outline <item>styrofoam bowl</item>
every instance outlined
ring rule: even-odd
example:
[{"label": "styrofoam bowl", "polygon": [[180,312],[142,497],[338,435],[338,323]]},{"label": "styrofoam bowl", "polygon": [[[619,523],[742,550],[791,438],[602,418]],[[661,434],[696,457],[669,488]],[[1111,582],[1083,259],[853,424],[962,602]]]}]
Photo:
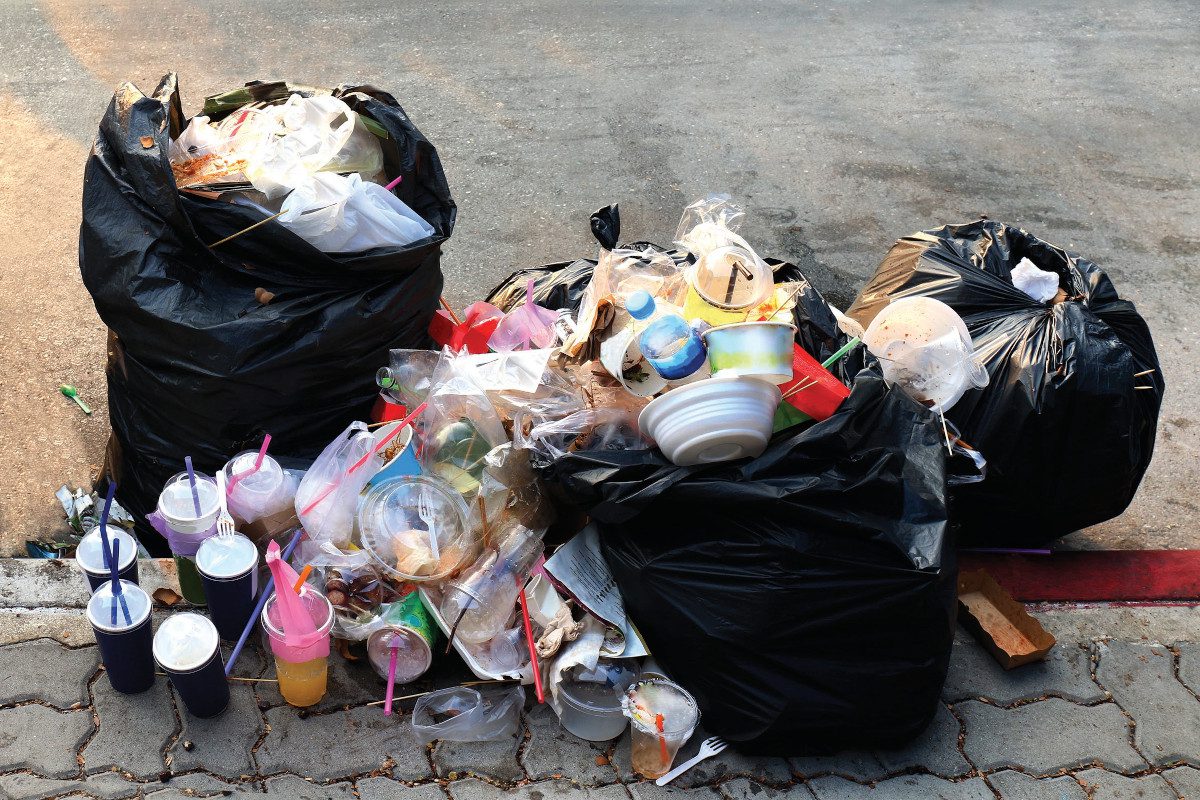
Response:
[{"label": "styrofoam bowl", "polygon": [[745,457],[756,457],[764,451],[772,434],[774,414],[781,400],[781,393],[777,385],[753,377],[715,378],[676,388],[650,402],[638,416],[641,431],[654,439],[665,456],[679,467],[734,460]]}]

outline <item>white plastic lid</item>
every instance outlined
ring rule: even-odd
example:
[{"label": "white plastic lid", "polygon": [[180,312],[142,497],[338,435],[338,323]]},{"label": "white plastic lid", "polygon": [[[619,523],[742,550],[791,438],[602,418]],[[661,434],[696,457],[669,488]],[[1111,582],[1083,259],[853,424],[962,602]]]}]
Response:
[{"label": "white plastic lid", "polygon": [[[359,505],[357,530],[361,546],[390,573],[409,580],[429,580],[443,577],[457,568],[468,550],[463,545],[468,529],[469,511],[461,495],[443,480],[426,476],[403,476],[384,481],[372,487]],[[438,559],[433,557],[428,531],[432,524],[438,547]],[[422,500],[430,523],[423,520],[420,512]]]},{"label": "white plastic lid", "polygon": [[192,612],[175,613],[164,620],[155,634],[153,642],[153,655],[158,664],[168,671],[178,673],[192,672],[206,665],[219,646],[219,635],[213,623],[205,616]]},{"label": "white plastic lid", "polygon": [[182,472],[169,479],[159,496],[158,510],[169,524],[175,522],[186,523],[214,519],[219,512],[219,503],[218,490],[214,479],[196,472],[196,494],[199,499],[200,514],[196,513],[195,501],[187,472]]},{"label": "white plastic lid", "polygon": [[242,576],[258,564],[258,550],[254,543],[244,535],[236,533],[232,536],[212,536],[202,542],[196,554],[196,564],[199,571],[210,578],[221,579],[230,579]]},{"label": "white plastic lid", "polygon": [[[123,580],[119,582],[122,590],[120,598],[114,597],[112,590],[112,581],[107,581],[97,588],[88,603],[87,614],[90,623],[99,630],[116,633],[134,629],[149,617],[152,605],[149,595],[136,584]],[[114,622],[113,613],[115,603],[116,617]],[[119,600],[124,599],[124,606]]]},{"label": "white plastic lid", "polygon": [[663,735],[674,736],[689,732],[694,729],[699,719],[699,710],[692,696],[684,689],[671,681],[649,677],[633,684],[627,691],[623,705],[627,716],[643,731],[656,733],[656,716],[662,714],[664,724]]},{"label": "white plastic lid", "polygon": [[[280,487],[284,479],[284,473],[278,462],[269,455],[265,455],[263,461],[258,470],[253,469],[258,456],[257,451],[247,450],[235,456],[223,467],[226,473],[231,496],[244,492],[257,496],[269,495]],[[245,477],[237,478],[240,474]]]},{"label": "white plastic lid", "polygon": [[[76,560],[85,571],[97,575],[108,575],[109,569],[105,556],[100,527],[96,526],[89,530],[81,540],[76,550]],[[105,528],[111,546],[114,541],[119,541],[118,570],[126,569],[137,557],[137,543],[133,536],[122,528],[108,524]]]},{"label": "white plastic lid", "polygon": [[773,275],[769,266],[751,250],[734,245],[714,249],[699,260],[694,268],[693,284],[702,298],[714,306],[729,309],[741,309],[762,304],[774,290]]}]

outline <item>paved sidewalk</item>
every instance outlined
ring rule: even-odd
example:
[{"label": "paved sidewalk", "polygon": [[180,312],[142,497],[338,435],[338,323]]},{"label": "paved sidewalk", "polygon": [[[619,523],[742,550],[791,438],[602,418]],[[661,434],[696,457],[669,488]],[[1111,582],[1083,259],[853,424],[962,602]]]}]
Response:
[{"label": "paved sidewalk", "polygon": [[[926,734],[902,751],[843,753],[827,757],[749,758],[727,750],[664,789],[639,781],[630,769],[627,736],[603,747],[583,742],[562,731],[548,707],[529,710],[520,736],[499,743],[421,745],[412,735],[407,714],[389,719],[368,702],[383,696],[382,681],[366,666],[332,658],[330,695],[304,715],[286,706],[270,682],[235,683],[231,708],[214,720],[198,720],[185,714],[164,677],[143,695],[125,697],[112,691],[80,626],[81,610],[61,594],[76,575],[43,563],[38,608],[18,608],[11,592],[0,593],[0,626],[8,632],[0,649],[0,798],[43,798],[73,795],[100,798],[238,796],[436,800],[585,798],[589,800],[771,800],[779,796],[809,800],[941,798],[948,800],[1092,800],[1200,798],[1200,632],[1194,608],[1073,610],[1047,607],[1034,611],[1060,640],[1049,660],[1005,674],[966,633],[959,632],[941,707]],[[272,670],[260,651],[252,650],[237,665],[238,676],[271,678]],[[0,580],[28,586],[32,562],[0,562]],[[151,568],[149,584],[165,577]]]}]

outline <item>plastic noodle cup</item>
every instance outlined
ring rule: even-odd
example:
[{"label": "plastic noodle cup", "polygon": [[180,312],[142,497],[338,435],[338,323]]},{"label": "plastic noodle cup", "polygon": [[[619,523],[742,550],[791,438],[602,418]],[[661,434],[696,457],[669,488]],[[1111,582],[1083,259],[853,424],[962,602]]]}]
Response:
[{"label": "plastic noodle cup", "polygon": [[217,629],[209,619],[197,613],[188,612],[173,614],[163,621],[154,637],[153,644],[154,659],[166,673],[191,715],[203,718],[215,716],[225,710],[230,698],[228,683],[224,672]]},{"label": "plastic noodle cup", "polygon": [[[111,580],[111,575],[105,554],[99,526],[95,526],[85,534],[76,549],[76,561],[87,580],[92,593],[102,584]],[[137,540],[121,527],[109,524],[105,529],[111,546],[114,541],[119,541],[119,561],[118,570],[120,579],[138,584]]]},{"label": "plastic noodle cup", "polygon": [[639,415],[639,429],[655,441],[665,456],[679,467],[761,456],[772,434],[774,414],[781,400],[781,393],[777,385],[754,378],[715,377],[674,389],[650,402]]},{"label": "plastic noodle cup", "polygon": [[[439,580],[451,574],[475,554],[469,523],[469,510],[461,495],[445,481],[430,476],[401,476],[373,485],[359,503],[356,527],[357,542],[387,573],[407,581],[420,582]],[[435,558],[430,542],[429,528],[432,523],[438,550]],[[419,507],[424,496],[429,524],[422,518]]]},{"label": "plastic noodle cup", "polygon": [[709,329],[703,335],[714,377],[725,375],[753,377],[776,384],[786,383],[793,378],[792,359],[796,326],[783,322],[739,322]]},{"label": "plastic noodle cup", "polygon": [[[657,678],[640,680],[629,688],[623,699],[624,713],[631,721],[631,767],[645,777],[653,779],[660,777],[669,771],[678,751],[691,737],[699,723],[700,713],[694,698],[682,688],[668,680]],[[658,729],[657,718],[661,713],[663,724],[662,731]]]}]

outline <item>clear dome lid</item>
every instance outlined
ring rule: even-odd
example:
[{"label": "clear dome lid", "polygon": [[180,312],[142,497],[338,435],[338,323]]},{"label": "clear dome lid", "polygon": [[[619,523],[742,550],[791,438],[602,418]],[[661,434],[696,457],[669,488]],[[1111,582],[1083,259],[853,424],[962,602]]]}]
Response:
[{"label": "clear dome lid", "polygon": [[359,505],[356,531],[360,545],[390,573],[403,579],[420,582],[439,579],[452,573],[471,555],[468,507],[462,497],[446,482],[429,476],[403,476],[381,482],[370,489]]},{"label": "clear dome lid", "polygon": [[700,296],[711,305],[727,309],[741,309],[759,305],[769,297],[774,288],[773,275],[770,267],[753,251],[734,245],[711,250],[694,267],[693,283]]},{"label": "clear dome lid", "polygon": [[97,588],[88,602],[87,615],[90,623],[97,629],[108,632],[122,632],[137,627],[149,617],[152,605],[149,595],[136,584],[122,579],[120,596],[114,596],[111,581],[106,581]]},{"label": "clear dome lid", "polygon": [[196,564],[198,569],[209,577],[219,579],[228,579],[241,576],[258,564],[258,550],[254,543],[244,535],[235,533],[231,536],[212,536],[202,542],[196,554]]},{"label": "clear dome lid", "polygon": [[395,679],[397,684],[406,684],[415,680],[427,671],[432,661],[432,650],[427,642],[417,631],[407,628],[389,626],[373,634],[367,641],[367,653],[369,661],[380,676],[386,678],[389,671],[392,649],[396,649],[396,668]]},{"label": "clear dome lid", "polygon": [[268,495],[278,490],[284,481],[284,472],[279,463],[269,455],[265,455],[258,470],[253,469],[258,457],[258,451],[248,450],[235,455],[224,467],[227,477],[230,495],[245,493],[255,496]]},{"label": "clear dome lid", "polygon": [[[169,522],[193,523],[215,517],[219,512],[219,502],[218,491],[214,478],[196,472],[196,494],[194,498],[187,472],[181,472],[169,479],[159,496],[158,510]],[[195,497],[199,498],[200,514],[196,512]]]},{"label": "clear dome lid", "polygon": [[192,612],[184,612],[171,615],[160,624],[153,641],[153,654],[156,662],[166,670],[179,673],[192,672],[206,665],[219,646],[219,635],[213,623],[205,616]]},{"label": "clear dome lid", "polygon": [[696,702],[688,692],[671,681],[655,678],[647,678],[634,683],[625,693],[622,703],[625,713],[640,730],[652,733],[658,733],[656,719],[661,714],[663,718],[663,735],[675,736],[694,728],[700,715]]},{"label": "clear dome lid", "polygon": [[[85,571],[95,574],[108,574],[109,568],[104,550],[100,527],[96,526],[87,532],[81,540],[76,549],[76,560]],[[121,527],[110,524],[104,527],[111,546],[114,541],[119,541],[119,558],[118,571],[127,568],[137,557],[137,540]]]}]

